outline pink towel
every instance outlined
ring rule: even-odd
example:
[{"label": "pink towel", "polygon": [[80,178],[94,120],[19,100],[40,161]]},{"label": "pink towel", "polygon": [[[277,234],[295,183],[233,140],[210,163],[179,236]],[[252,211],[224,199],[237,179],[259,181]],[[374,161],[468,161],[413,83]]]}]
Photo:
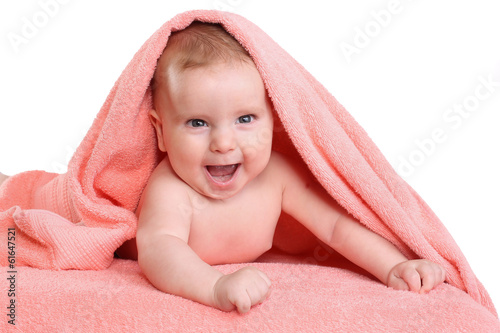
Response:
[{"label": "pink towel", "polygon": [[[345,269],[304,264],[304,257],[289,257],[279,258],[266,253],[254,266],[266,272],[273,284],[271,295],[267,300],[244,315],[240,315],[235,311],[227,313],[192,301],[161,292],[152,286],[143,275],[136,261],[115,259],[107,270],[95,271],[53,271],[22,267],[18,267],[18,303],[15,326],[8,324],[5,319],[0,321],[0,332],[105,332],[109,333],[138,332],[211,332],[215,333],[234,332],[290,333],[299,332],[329,333],[334,332],[412,332],[439,333],[448,332],[487,333],[500,332],[500,323],[495,316],[465,293],[447,284],[442,284],[426,295],[390,289],[378,282]],[[230,273],[246,265],[234,264],[218,266],[222,272]],[[0,293],[0,304],[9,304],[5,293]],[[7,276],[6,272],[0,267],[0,276]]]},{"label": "pink towel", "polygon": [[[159,160],[155,136],[147,114],[153,104],[149,86],[157,61],[165,46],[171,32],[185,28],[194,20],[219,23],[247,49],[256,64],[281,122],[277,124],[273,148],[302,160],[330,194],[335,199],[363,224],[391,241],[409,258],[428,258],[446,267],[448,283],[467,292],[470,296],[496,315],[492,302],[449,233],[421,198],[398,176],[366,133],[328,91],[286,52],[254,24],[235,14],[213,11],[190,11],[174,17],[151,36],[136,54],[117,81],[87,134],[70,162],[67,174],[59,175],[36,171],[18,174],[5,181],[0,188],[0,224],[3,231],[15,226],[17,234],[17,264],[46,269],[104,269],[111,264],[114,251],[126,240],[134,237],[137,223],[134,211],[150,174]],[[282,244],[290,241],[277,234],[277,242]],[[2,253],[1,264],[7,266],[7,257]],[[6,248],[6,237],[2,237],[2,247]]]}]

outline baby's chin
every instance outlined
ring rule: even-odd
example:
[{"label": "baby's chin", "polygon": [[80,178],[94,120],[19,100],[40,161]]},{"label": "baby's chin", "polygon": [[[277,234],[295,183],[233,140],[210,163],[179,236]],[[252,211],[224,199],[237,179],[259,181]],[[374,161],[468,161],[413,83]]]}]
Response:
[{"label": "baby's chin", "polygon": [[244,186],[239,186],[239,187],[229,190],[208,189],[205,187],[204,189],[193,187],[194,190],[199,194],[207,198],[207,199],[220,200],[224,200],[229,199],[235,196],[239,193],[240,193]]},{"label": "baby's chin", "polygon": [[199,194],[209,199],[218,200],[224,200],[229,199],[235,196],[240,193],[250,180],[244,179],[235,179],[234,183],[229,186],[222,186],[222,187],[212,184],[214,183],[206,180],[202,186],[197,186],[192,184],[188,184]]}]

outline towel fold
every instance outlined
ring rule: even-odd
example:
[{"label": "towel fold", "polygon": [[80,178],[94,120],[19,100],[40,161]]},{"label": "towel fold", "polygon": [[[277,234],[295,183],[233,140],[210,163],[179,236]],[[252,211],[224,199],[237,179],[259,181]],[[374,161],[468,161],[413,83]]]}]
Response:
[{"label": "towel fold", "polygon": [[[16,228],[17,265],[56,270],[64,269],[97,270],[106,268],[112,263],[114,251],[125,241],[134,237],[137,226],[137,219],[134,213],[141,194],[152,171],[160,160],[154,130],[148,118],[148,112],[152,106],[152,97],[149,85],[159,58],[171,32],[186,28],[192,21],[219,23],[244,46],[256,64],[280,121],[275,134],[273,149],[293,157],[306,165],[328,193],[365,226],[391,241],[409,258],[426,258],[445,266],[448,283],[467,292],[472,298],[496,315],[493,305],[486,291],[474,274],[461,251],[441,222],[412,188],[399,177],[366,133],[337,100],[280,46],[254,24],[235,14],[216,11],[189,11],[174,17],[151,36],[134,56],[113,87],[90,129],[70,161],[67,174],[58,175],[35,170],[12,176],[0,185],[0,223],[2,230]],[[288,239],[278,233],[275,241],[294,248]],[[2,254],[1,265],[7,266],[7,258]],[[6,249],[6,238],[2,237],[2,243]]]}]

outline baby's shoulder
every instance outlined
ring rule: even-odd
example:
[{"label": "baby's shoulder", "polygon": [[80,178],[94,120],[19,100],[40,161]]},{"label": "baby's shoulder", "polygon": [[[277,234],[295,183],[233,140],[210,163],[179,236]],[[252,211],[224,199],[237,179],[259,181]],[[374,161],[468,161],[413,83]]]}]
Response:
[{"label": "baby's shoulder", "polygon": [[154,170],[149,179],[143,194],[143,197],[149,198],[153,198],[156,200],[161,197],[167,200],[181,200],[183,196],[181,194],[186,192],[188,189],[187,185],[182,181],[179,178],[175,173],[170,165],[168,158],[166,156],[157,166]]},{"label": "baby's shoulder", "polygon": [[149,179],[148,184],[163,183],[172,183],[174,184],[178,182],[178,178],[173,170],[167,157],[165,157],[156,167],[151,175]]}]

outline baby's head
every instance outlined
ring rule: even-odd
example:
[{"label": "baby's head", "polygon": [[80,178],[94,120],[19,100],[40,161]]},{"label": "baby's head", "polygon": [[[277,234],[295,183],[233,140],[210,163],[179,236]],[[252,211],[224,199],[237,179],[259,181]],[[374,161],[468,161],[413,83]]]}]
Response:
[{"label": "baby's head", "polygon": [[259,73],[247,51],[229,34],[220,25],[195,22],[187,28],[172,34],[160,59],[152,83],[154,109],[150,111],[151,120],[156,130],[159,149],[167,154],[173,170],[182,180],[202,195],[217,199],[229,198],[237,193],[264,170],[269,161],[271,152],[273,124],[272,106]]}]

